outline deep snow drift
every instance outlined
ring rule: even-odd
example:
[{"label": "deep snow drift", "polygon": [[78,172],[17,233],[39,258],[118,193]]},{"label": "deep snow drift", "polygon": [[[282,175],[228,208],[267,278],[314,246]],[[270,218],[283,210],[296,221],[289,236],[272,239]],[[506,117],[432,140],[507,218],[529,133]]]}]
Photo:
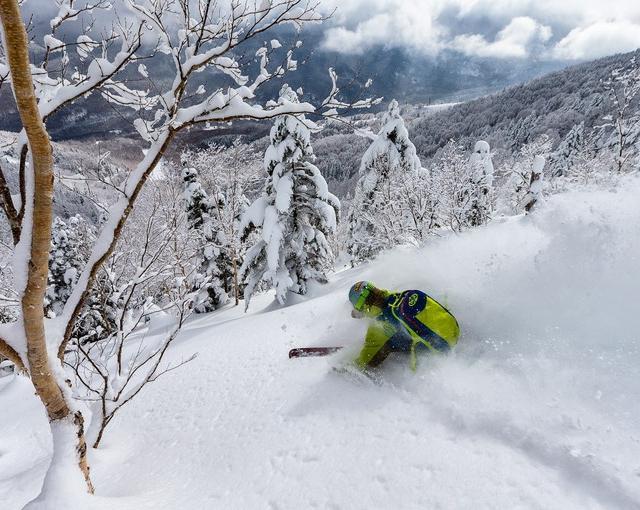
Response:
[{"label": "deep snow drift", "polygon": [[[198,359],[158,380],[115,419],[100,450],[91,452],[92,472],[98,495],[92,501],[97,509],[145,509],[451,508],[640,509],[640,309],[638,304],[640,236],[640,180],[634,178],[617,192],[595,191],[554,196],[532,217],[513,218],[461,235],[432,241],[424,250],[399,249],[362,268],[336,273],[329,285],[315,290],[313,297],[279,310],[271,306],[272,296],[256,297],[248,315],[240,307],[193,319],[174,346],[170,356],[177,360],[198,352]],[[346,295],[350,283],[365,278],[390,288],[421,288],[447,304],[460,320],[463,336],[456,352],[447,358],[420,359],[417,374],[412,374],[402,358],[388,360],[381,383],[347,377],[331,371],[356,352],[367,324],[350,318]],[[12,377],[0,379],[0,500],[4,510],[18,509],[38,492],[51,447],[46,423],[27,380]],[[287,350],[294,346],[344,344],[352,347],[331,358],[287,360]]]}]

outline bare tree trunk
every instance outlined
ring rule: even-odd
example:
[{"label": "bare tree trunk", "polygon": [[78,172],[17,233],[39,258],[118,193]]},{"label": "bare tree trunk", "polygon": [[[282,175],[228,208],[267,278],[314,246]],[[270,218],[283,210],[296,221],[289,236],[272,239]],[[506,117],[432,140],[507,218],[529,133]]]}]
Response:
[{"label": "bare tree trunk", "polygon": [[15,245],[19,242],[20,234],[20,225],[19,214],[14,205],[10,190],[7,184],[2,168],[0,168],[0,206],[4,210],[6,217],[11,229],[14,245]]},{"label": "bare tree trunk", "polygon": [[619,145],[618,150],[618,159],[617,163],[618,167],[618,173],[622,173],[624,162],[624,146],[625,142],[624,129],[622,122],[623,122],[622,118],[620,117],[617,122],[617,126],[619,139],[618,144]]},{"label": "bare tree trunk", "polygon": [[[11,81],[20,117],[25,130],[31,151],[33,179],[33,199],[31,215],[25,214],[21,237],[30,236],[30,251],[27,280],[21,302],[22,317],[27,346],[27,358],[32,381],[38,395],[46,408],[50,423],[69,417],[71,411],[51,369],[47,351],[44,321],[44,296],[46,291],[52,222],[53,172],[53,158],[50,140],[41,118],[33,85],[29,62],[27,35],[17,0],[0,0],[0,14],[4,35],[4,47],[11,73]],[[93,492],[86,457],[86,445],[84,439],[83,419],[80,413],[76,413],[74,420],[78,436],[77,449],[79,465],[86,480],[89,491]],[[27,211],[30,205],[24,204]]]},{"label": "bare tree trunk", "polygon": [[[531,212],[534,208],[537,202],[537,198],[533,195],[525,205],[525,210],[527,214]],[[532,172],[529,187],[530,188],[538,181],[542,178],[540,173]]]},{"label": "bare tree trunk", "polygon": [[239,302],[239,293],[240,295],[239,288],[238,275],[237,258],[235,255],[232,260],[233,266],[233,274],[234,288],[235,306],[238,306]]}]

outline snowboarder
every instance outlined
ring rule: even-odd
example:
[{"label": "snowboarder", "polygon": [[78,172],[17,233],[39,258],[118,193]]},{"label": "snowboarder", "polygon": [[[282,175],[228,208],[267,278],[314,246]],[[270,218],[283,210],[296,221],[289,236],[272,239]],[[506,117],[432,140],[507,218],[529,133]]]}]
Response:
[{"label": "snowboarder", "polygon": [[394,292],[376,288],[371,282],[358,282],[349,290],[349,300],[353,304],[352,317],[357,318],[369,317],[374,319],[367,332],[364,345],[355,363],[361,368],[375,367],[381,364],[391,352],[406,352],[410,354],[410,366],[413,371],[416,367],[416,351],[447,352],[456,344],[459,336],[459,326],[454,316],[438,302],[420,290],[410,290]]}]

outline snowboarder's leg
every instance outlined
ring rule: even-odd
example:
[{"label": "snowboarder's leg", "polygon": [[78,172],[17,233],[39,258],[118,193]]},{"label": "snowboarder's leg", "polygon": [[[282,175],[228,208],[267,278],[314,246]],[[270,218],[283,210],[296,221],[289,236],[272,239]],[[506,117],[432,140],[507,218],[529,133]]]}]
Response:
[{"label": "snowboarder's leg", "polygon": [[382,323],[374,323],[369,327],[365,339],[365,343],[355,363],[358,367],[363,368],[370,366],[377,366],[386,358],[391,350],[390,347],[387,352],[384,348],[393,333],[392,331],[386,331]]},{"label": "snowboarder's leg", "polygon": [[378,351],[368,363],[366,367],[373,368],[378,367],[388,356],[394,350],[390,347],[389,343],[385,343]]}]

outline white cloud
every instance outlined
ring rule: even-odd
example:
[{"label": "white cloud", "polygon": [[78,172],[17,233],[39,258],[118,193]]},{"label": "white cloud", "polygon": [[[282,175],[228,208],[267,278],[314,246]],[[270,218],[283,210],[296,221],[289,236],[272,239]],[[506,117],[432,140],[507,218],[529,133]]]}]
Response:
[{"label": "white cloud", "polygon": [[625,21],[607,21],[603,22],[597,22],[585,27],[579,27],[574,29],[557,44],[554,50],[554,54],[557,58],[568,59],[578,59],[595,58],[607,55],[635,50],[640,47],[640,24],[636,24]]},{"label": "white cloud", "polygon": [[325,48],[348,53],[361,53],[366,49],[375,45],[380,45],[392,47],[409,47],[430,54],[436,54],[441,48],[441,41],[443,37],[442,28],[434,24],[428,12],[423,10],[416,10],[416,6],[411,1],[401,0],[388,0],[384,2],[374,0],[369,2],[351,1],[351,9],[347,8],[338,11],[340,20],[347,22],[356,19],[357,15],[367,12],[368,16],[361,20],[351,23],[349,27],[343,25],[328,29],[325,40]]},{"label": "white cloud", "polygon": [[552,32],[551,28],[541,24],[529,17],[516,17],[503,29],[496,36],[494,42],[488,42],[481,34],[465,34],[455,37],[451,44],[452,48],[464,54],[471,56],[503,58],[522,58],[527,56],[532,45],[546,42],[551,38]]},{"label": "white cloud", "polygon": [[350,53],[361,53],[372,46],[405,47],[432,55],[446,49],[452,49],[466,54],[494,58],[525,58],[535,54],[538,58],[586,59],[634,49],[640,45],[640,1],[636,0],[324,0],[324,4],[337,10],[324,42],[325,48]]}]

